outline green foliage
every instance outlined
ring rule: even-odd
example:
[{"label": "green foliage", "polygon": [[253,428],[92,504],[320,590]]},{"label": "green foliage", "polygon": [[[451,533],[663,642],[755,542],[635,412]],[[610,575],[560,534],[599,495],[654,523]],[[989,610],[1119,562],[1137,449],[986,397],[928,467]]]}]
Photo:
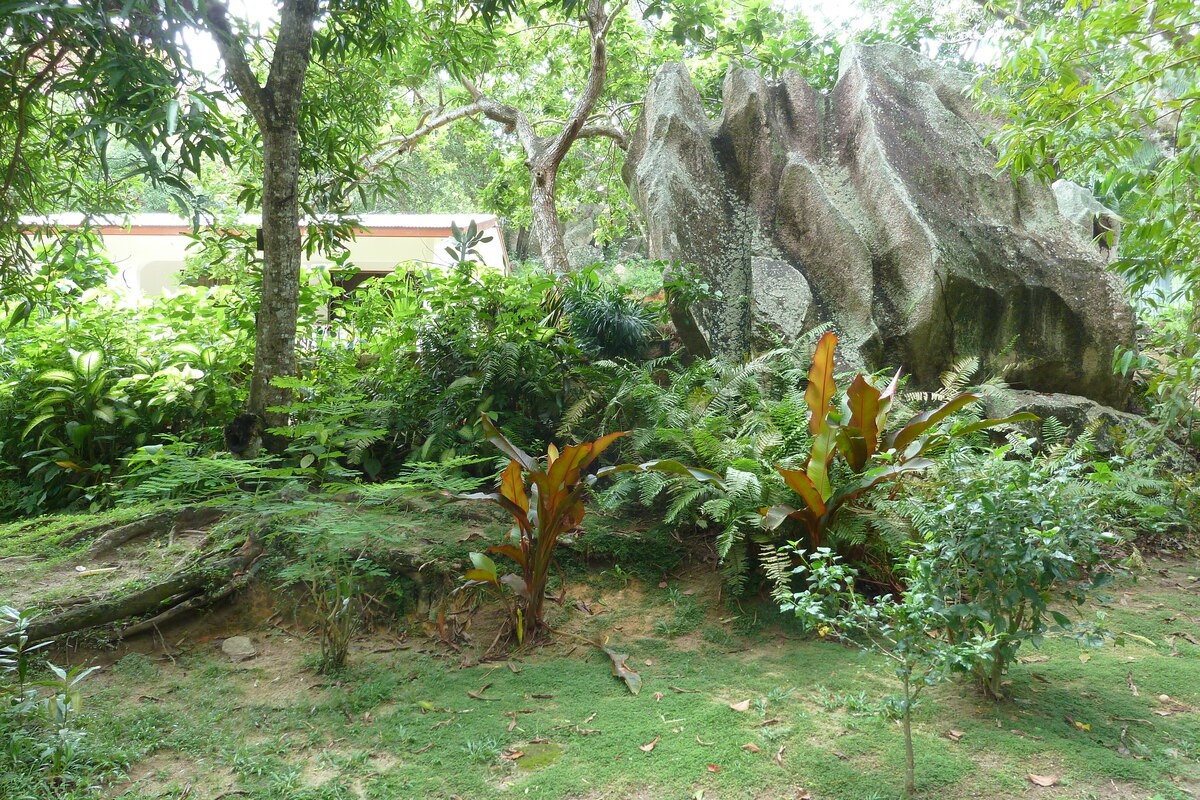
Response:
[{"label": "green foliage", "polygon": [[313,388],[294,378],[276,378],[273,383],[295,390],[299,398],[289,406],[267,409],[287,414],[290,423],[287,427],[268,429],[268,433],[284,437],[290,441],[283,455],[295,460],[298,466],[298,474],[309,474],[319,483],[351,479],[361,474],[347,468],[347,465],[359,466],[368,477],[377,477],[382,469],[381,461],[370,456],[370,448],[380,442],[388,430],[380,426],[392,405],[386,400],[365,401],[364,395],[342,394],[322,398]]},{"label": "green foliage", "polygon": [[919,536],[917,554],[932,570],[932,591],[936,591],[948,635],[957,642],[986,636],[995,642],[971,668],[989,694],[999,697],[1004,673],[1026,642],[1038,647],[1049,632],[1076,634],[1091,644],[1098,640],[1095,630],[1075,626],[1065,612],[1082,605],[1091,592],[1112,580],[1111,572],[1098,572],[1115,537],[1104,530],[1094,489],[1083,475],[1087,465],[1071,456],[1039,456],[1030,461],[1010,460],[1011,446],[942,466],[929,493],[907,501]]},{"label": "green foliage", "polygon": [[126,459],[120,487],[113,493],[117,505],[137,504],[169,500],[183,502],[200,502],[239,492],[263,490],[288,478],[277,470],[270,470],[268,459],[236,459],[226,454],[216,453],[197,443],[176,439],[163,444],[144,445]]},{"label": "green foliage", "polygon": [[786,612],[793,612],[806,625],[825,635],[831,633],[854,642],[871,653],[885,658],[902,686],[902,694],[888,705],[902,722],[905,742],[905,799],[913,797],[916,789],[915,757],[912,732],[912,711],[924,689],[950,677],[955,670],[969,670],[986,663],[998,644],[989,631],[973,631],[971,636],[962,635],[944,606],[943,581],[935,574],[939,566],[914,554],[906,564],[903,594],[895,598],[888,594],[871,602],[854,589],[858,574],[828,548],[811,549],[792,543],[792,549],[802,560],[794,571],[806,579],[806,588],[795,593],[780,606]]},{"label": "green foliage", "polygon": [[628,297],[621,286],[604,285],[594,270],[584,270],[571,274],[564,289],[564,309],[569,331],[582,350],[590,356],[599,359],[640,359],[647,349],[651,336],[662,319],[662,308]]},{"label": "green foliage", "polygon": [[1052,179],[1065,177],[1090,186],[1125,219],[1117,267],[1136,288],[1148,287],[1161,277],[1175,276],[1178,290],[1197,296],[1200,235],[1195,209],[1200,183],[1200,122],[1196,101],[1200,40],[1193,32],[1200,18],[1192,0],[1167,0],[1157,2],[1074,0],[1063,5],[1053,4],[1030,20],[1018,20],[999,40],[1003,56],[986,77],[1002,91],[980,93],[985,106],[1011,115],[1013,119],[994,140],[1001,150],[1000,164],[1017,176],[1032,173]]},{"label": "green foliage", "polygon": [[19,487],[0,509],[0,515],[26,514],[72,506],[99,507],[110,501],[114,478],[122,459],[164,435],[212,436],[212,424],[231,415],[238,402],[238,378],[248,361],[249,339],[229,328],[227,311],[202,290],[186,291],[172,297],[136,303],[103,289],[89,289],[67,314],[38,311],[0,335],[0,453],[5,463],[4,474]]},{"label": "green foliage", "polygon": [[99,667],[64,669],[52,664],[46,665],[52,677],[34,679],[34,654],[52,642],[32,643],[27,629],[37,614],[0,605],[0,621],[5,627],[0,643],[0,733],[6,742],[0,750],[0,789],[4,788],[11,774],[36,775],[35,782],[46,789],[57,784],[72,785],[78,778],[75,772],[83,758],[84,733],[74,725],[83,703],[79,686]]},{"label": "green foliage", "polygon": [[1194,312],[1181,303],[1165,304],[1147,303],[1140,331],[1138,350],[1126,349],[1114,353],[1114,371],[1132,377],[1145,400],[1150,414],[1182,447],[1200,450],[1200,399],[1195,388],[1200,384],[1200,330],[1192,327]]}]

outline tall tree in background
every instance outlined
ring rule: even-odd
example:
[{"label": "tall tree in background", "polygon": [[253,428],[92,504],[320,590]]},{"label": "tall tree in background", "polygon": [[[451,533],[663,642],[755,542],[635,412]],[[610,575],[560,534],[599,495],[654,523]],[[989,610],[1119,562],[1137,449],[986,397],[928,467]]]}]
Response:
[{"label": "tall tree in background", "polygon": [[[273,379],[296,374],[296,337],[302,243],[300,225],[300,156],[299,125],[301,98],[310,62],[315,23],[321,10],[318,0],[285,0],[266,80],[262,83],[251,64],[244,36],[235,31],[225,6],[218,0],[207,0],[204,18],[218,45],[229,78],[256,123],[262,138],[262,211],[263,255],[260,304],[256,325],[255,357],[247,407],[249,413],[261,418],[267,428],[286,425],[286,414],[266,409],[288,405],[291,390],[274,385]],[[268,449],[279,450],[283,443],[267,438]],[[250,441],[247,449],[257,450]]]},{"label": "tall tree in background", "polygon": [[[260,302],[255,325],[256,347],[246,411],[269,429],[286,425],[288,415],[279,409],[290,403],[291,389],[276,384],[276,379],[297,374],[296,347],[300,268],[306,245],[301,230],[301,211],[309,215],[309,252],[318,244],[327,250],[350,233],[352,225],[342,224],[337,234],[320,236],[327,228],[317,215],[347,211],[346,192],[356,183],[355,166],[358,162],[353,132],[361,132],[364,109],[347,92],[363,86],[352,81],[336,93],[338,78],[360,74],[363,66],[394,55],[406,35],[407,5],[383,0],[284,0],[273,42],[265,42],[234,20],[221,0],[208,0],[201,6],[205,26],[216,40],[228,78],[254,122],[256,136],[242,137],[252,148],[261,143],[262,187],[248,186],[242,194],[248,207],[262,206],[262,250]],[[306,98],[305,89],[312,64],[321,65],[323,98]],[[279,452],[287,441],[269,434],[262,439],[271,452]],[[258,449],[252,438],[243,444],[249,452]],[[265,64],[265,77],[261,79],[256,64]]]},{"label": "tall tree in background", "polygon": [[[386,164],[408,154],[446,127],[481,119],[494,123],[483,135],[491,140],[479,149],[516,146],[520,156],[495,168],[502,174],[507,166],[525,173],[527,191],[510,206],[528,203],[532,231],[546,267],[560,273],[571,269],[561,226],[561,188],[565,172],[575,198],[590,195],[620,206],[625,192],[619,178],[622,151],[651,77],[663,62],[687,58],[702,83],[718,86],[730,61],[742,61],[772,73],[791,66],[817,67],[822,73],[836,66],[836,49],[829,40],[815,35],[804,17],[767,1],[729,8],[717,2],[635,3],[586,0],[557,13],[535,5],[522,5],[514,22],[505,30],[460,25],[459,11],[450,6],[428,20],[431,48],[416,55],[421,62],[406,64],[394,80],[408,89],[396,99],[393,130],[370,160],[373,165]],[[568,168],[568,155],[584,155]]]}]

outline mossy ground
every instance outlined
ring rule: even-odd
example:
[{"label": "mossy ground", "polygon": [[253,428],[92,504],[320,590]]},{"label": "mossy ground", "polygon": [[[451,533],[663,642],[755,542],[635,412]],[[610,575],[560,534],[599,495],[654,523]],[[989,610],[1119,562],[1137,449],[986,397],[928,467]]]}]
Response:
[{"label": "mossy ground", "polygon": [[[478,662],[469,645],[461,655],[425,637],[419,620],[403,628],[379,628],[355,641],[348,670],[333,679],[313,672],[318,643],[282,596],[268,587],[203,620],[126,643],[119,650],[58,650],[54,660],[104,665],[84,686],[85,753],[91,779],[35,796],[120,800],[247,798],[251,800],[403,800],[407,798],[649,798],[862,800],[899,797],[903,752],[899,727],[876,713],[895,685],[884,665],[836,643],[803,638],[763,607],[728,601],[712,568],[686,564],[670,536],[656,541],[655,562],[639,559],[630,522],[599,518],[592,546],[627,563],[585,570],[582,554],[569,567],[570,596],[551,621],[562,630],[609,640],[645,678],[638,697],[612,676],[606,655],[569,637],[505,661]],[[1138,582],[1121,581],[1109,603],[1091,609],[1110,630],[1148,638],[1088,652],[1062,639],[1023,653],[1009,675],[1011,700],[991,704],[966,683],[935,686],[915,713],[918,786],[922,798],[1179,799],[1200,796],[1200,648],[1187,637],[1200,638],[1200,571],[1186,561],[1156,562]],[[449,561],[478,543],[466,540],[461,522],[429,527],[421,535]],[[235,665],[219,651],[224,636],[250,635],[260,655]],[[1057,787],[1035,788],[1025,776],[1059,774]],[[491,641],[487,631],[470,630],[481,647]],[[751,704],[743,713],[729,707],[743,700]]]}]

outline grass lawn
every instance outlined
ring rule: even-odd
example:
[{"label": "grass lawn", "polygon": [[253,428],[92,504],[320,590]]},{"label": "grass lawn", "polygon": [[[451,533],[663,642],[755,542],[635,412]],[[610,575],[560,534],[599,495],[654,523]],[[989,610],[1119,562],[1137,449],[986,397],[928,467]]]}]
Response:
[{"label": "grass lawn", "polygon": [[[621,589],[608,576],[574,584],[573,604],[559,611],[558,626],[591,636],[607,635],[645,679],[638,697],[612,676],[605,654],[569,639],[510,661],[477,663],[413,631],[378,631],[356,641],[349,670],[334,680],[311,671],[318,642],[262,600],[112,651],[76,652],[75,661],[106,665],[87,685],[83,726],[99,762],[95,788],[75,797],[285,800],[472,798],[755,798],[857,800],[900,797],[903,751],[899,726],[877,714],[882,698],[896,689],[883,665],[839,644],[805,639],[716,601],[715,577],[699,570],[671,580],[665,588],[636,580]],[[1191,562],[1155,562],[1140,581],[1120,583],[1099,611],[1109,629],[1149,639],[1087,652],[1064,640],[1027,652],[1010,674],[1012,700],[992,705],[966,684],[936,686],[916,712],[918,789],[926,798],[1187,798],[1200,796],[1200,648],[1187,637],[1200,638],[1200,571]],[[235,664],[219,651],[223,636],[251,635],[260,654]],[[1028,775],[1057,777],[1054,787],[1034,787]],[[749,710],[738,712],[729,706],[749,700]]]}]

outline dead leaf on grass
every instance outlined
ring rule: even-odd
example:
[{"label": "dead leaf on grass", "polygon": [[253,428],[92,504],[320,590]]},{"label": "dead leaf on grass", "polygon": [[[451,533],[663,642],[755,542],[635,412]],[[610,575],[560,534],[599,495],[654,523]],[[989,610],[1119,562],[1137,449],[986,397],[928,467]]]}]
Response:
[{"label": "dead leaf on grass", "polygon": [[417,750],[409,751],[411,755],[412,754],[420,754],[429,751],[434,745],[432,742],[421,748]]},{"label": "dead leaf on grass", "polygon": [[665,695],[661,692],[655,692],[654,697],[654,698],[656,702],[660,702],[663,698]]},{"label": "dead leaf on grass", "polygon": [[511,721],[507,727],[507,731],[511,733],[517,726],[517,714],[514,710],[509,712],[506,712],[506,716],[510,716]]},{"label": "dead leaf on grass", "polygon": [[677,693],[700,693],[701,690],[689,690],[683,689],[673,685],[669,685],[667,688]]},{"label": "dead leaf on grass", "polygon": [[487,683],[476,692],[474,691],[467,691],[468,696],[481,701],[497,702],[501,699],[481,696],[484,692],[494,684],[490,683]]},{"label": "dead leaf on grass", "polygon": [[1195,645],[1200,645],[1200,639],[1190,633],[1181,631],[1177,631],[1169,635],[1180,637]]},{"label": "dead leaf on grass", "polygon": [[1128,670],[1126,677],[1127,684],[1133,696],[1138,698],[1139,694],[1139,691],[1137,686],[1134,681],[1132,670]]},{"label": "dead leaf on grass", "polygon": [[965,734],[965,732],[956,730],[947,730],[943,735],[947,738],[956,743],[960,741]]},{"label": "dead leaf on grass", "polygon": [[741,746],[741,750],[742,749],[748,752],[755,753],[760,753],[762,749],[752,742],[750,742]]},{"label": "dead leaf on grass", "polygon": [[1027,775],[1028,780],[1035,785],[1042,787],[1051,787],[1059,784],[1060,774],[1056,773],[1049,775],[1039,775],[1031,773]]},{"label": "dead leaf on grass", "polygon": [[645,752],[651,752],[659,741],[661,737],[655,737],[652,741],[644,745],[639,746],[639,749]]},{"label": "dead leaf on grass", "polygon": [[702,741],[698,735],[695,738],[697,743],[703,746],[713,746],[717,743],[713,742],[706,742]]},{"label": "dead leaf on grass", "polygon": [[774,760],[777,765],[781,767],[785,766],[784,765],[783,756],[786,749],[786,745],[782,745],[774,755]]},{"label": "dead leaf on grass", "polygon": [[745,712],[749,710],[750,706],[750,700],[749,699],[729,705],[729,709],[739,712]]},{"label": "dead leaf on grass", "polygon": [[720,766],[713,764],[708,764],[707,767],[708,771],[713,772],[718,772],[722,769]]},{"label": "dead leaf on grass", "polygon": [[604,651],[611,659],[613,675],[623,680],[631,693],[635,695],[639,694],[642,683],[641,676],[627,665],[628,654],[619,653],[605,646]]}]

